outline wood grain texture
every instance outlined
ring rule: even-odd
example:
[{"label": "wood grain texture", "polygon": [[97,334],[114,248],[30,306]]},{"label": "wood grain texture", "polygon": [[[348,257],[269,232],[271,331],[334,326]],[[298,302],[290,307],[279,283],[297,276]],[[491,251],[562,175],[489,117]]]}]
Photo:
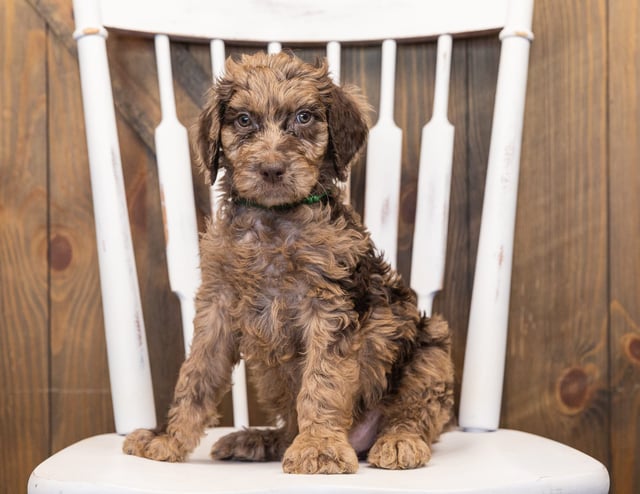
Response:
[{"label": "wood grain texture", "polygon": [[[380,92],[381,46],[370,46],[366,47],[342,47],[341,85],[356,85],[366,97],[371,109],[369,116],[373,125],[377,120],[378,116],[377,109],[379,105]],[[355,209],[362,216],[364,212],[365,176],[366,171],[365,160],[366,153],[363,151],[358,161],[352,165],[351,174],[351,203]]]},{"label": "wood grain texture", "polygon": [[608,463],[609,435],[607,301],[607,131],[606,34],[603,22],[606,4],[603,0],[583,1],[536,2],[533,30],[538,34],[532,47],[525,124],[515,247],[503,418],[504,425],[529,431],[564,442]]},{"label": "wood grain texture", "polygon": [[51,308],[50,324],[51,338],[51,402],[52,450],[56,451],[75,441],[93,434],[111,431],[113,424],[103,324],[92,201],[86,143],[83,121],[78,68],[76,59],[65,47],[50,36],[48,45],[49,115],[48,131],[50,196]]},{"label": "wood grain texture", "polygon": [[640,492],[640,270],[640,171],[638,167],[640,160],[640,35],[640,7],[637,2],[615,0],[609,2],[609,116],[609,203],[610,237],[609,267],[610,271],[610,334],[611,448],[612,493],[629,494]]},{"label": "wood grain texture", "polygon": [[48,390],[48,334],[47,197],[46,87],[46,25],[22,0],[6,0],[0,9],[0,73],[2,77],[0,88],[0,245],[0,440],[2,445],[0,465],[0,493],[23,492],[32,467],[48,455],[50,434]]}]

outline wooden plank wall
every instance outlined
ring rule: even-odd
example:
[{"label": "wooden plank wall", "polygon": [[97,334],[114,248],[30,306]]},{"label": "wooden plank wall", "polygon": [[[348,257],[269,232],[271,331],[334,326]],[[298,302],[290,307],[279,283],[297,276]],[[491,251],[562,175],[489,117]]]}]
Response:
[{"label": "wooden plank wall", "polygon": [[[609,467],[615,494],[640,493],[640,246],[640,104],[637,93],[640,82],[640,8],[635,0],[537,0],[526,112],[502,426],[526,430],[562,441],[595,456]],[[70,0],[3,0],[0,12],[0,344],[0,493],[23,492],[30,470],[47,455],[80,438],[113,429],[103,330],[93,220]],[[127,193],[152,361],[158,414],[164,416],[182,357],[178,304],[168,289],[159,210],[158,183],[153,154],[153,130],[159,119],[153,48],[150,41],[115,35],[109,40]],[[495,39],[484,38],[454,44],[450,118],[457,125],[446,290],[435,303],[454,327],[456,366],[460,372],[478,232],[499,46]],[[399,48],[396,121],[405,130],[399,268],[408,275],[415,203],[419,130],[430,114],[435,52],[433,45],[404,45]],[[195,119],[211,74],[206,48],[177,44],[172,47],[180,119],[187,124]],[[380,49],[348,48],[343,55],[343,81],[359,84],[374,106],[378,104]],[[362,166],[353,172],[354,203],[362,210],[364,176]],[[208,209],[208,192],[201,177],[195,177],[201,219]],[[251,406],[252,423],[262,421],[258,407]],[[298,54],[311,60],[320,51],[304,50]]]},{"label": "wooden plank wall", "polygon": [[611,433],[610,470],[621,492],[640,492],[640,355],[640,199],[638,193],[640,186],[640,9],[639,3],[617,0],[610,3],[607,29],[609,34],[609,153],[608,157],[609,177],[608,207],[609,211],[609,247],[610,309],[609,332],[610,362],[609,388],[611,404]]},{"label": "wooden plank wall", "polygon": [[49,453],[51,431],[49,393],[49,337],[48,332],[49,310],[48,265],[47,261],[48,235],[47,105],[46,24],[24,1],[6,3],[0,10],[0,67],[2,84],[0,90],[0,440],[0,490],[7,493],[24,491],[28,470]]}]

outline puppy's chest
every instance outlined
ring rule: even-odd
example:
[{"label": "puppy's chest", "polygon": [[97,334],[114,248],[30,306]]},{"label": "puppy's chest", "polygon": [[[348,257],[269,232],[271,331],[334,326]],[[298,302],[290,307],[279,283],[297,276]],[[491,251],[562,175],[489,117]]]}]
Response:
[{"label": "puppy's chest", "polygon": [[229,246],[228,259],[233,266],[231,270],[237,277],[232,285],[238,302],[237,313],[246,338],[250,338],[252,345],[263,343],[280,348],[286,353],[298,351],[304,323],[300,315],[308,312],[317,299],[334,294],[340,280],[351,275],[361,249],[357,241],[361,236],[326,222],[310,225],[303,225],[285,220],[273,221],[264,221],[257,219],[247,226],[235,229],[232,242]]},{"label": "puppy's chest", "polygon": [[234,261],[238,268],[259,282],[259,289],[277,294],[299,295],[302,288],[325,283],[329,280],[336,280],[348,276],[358,254],[348,246],[353,244],[348,233],[327,223],[315,225],[302,225],[284,220],[268,222],[257,220],[249,227],[236,231],[232,253]]}]

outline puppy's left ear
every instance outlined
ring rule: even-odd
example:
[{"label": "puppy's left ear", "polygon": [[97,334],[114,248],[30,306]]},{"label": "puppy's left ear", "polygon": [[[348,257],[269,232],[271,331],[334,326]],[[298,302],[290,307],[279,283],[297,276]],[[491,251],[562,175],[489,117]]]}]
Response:
[{"label": "puppy's left ear", "polygon": [[328,121],[330,141],[330,148],[333,153],[334,166],[338,179],[344,182],[347,178],[349,166],[356,157],[366,141],[369,125],[368,115],[370,108],[361,94],[355,87],[340,87],[333,84],[328,111]]}]

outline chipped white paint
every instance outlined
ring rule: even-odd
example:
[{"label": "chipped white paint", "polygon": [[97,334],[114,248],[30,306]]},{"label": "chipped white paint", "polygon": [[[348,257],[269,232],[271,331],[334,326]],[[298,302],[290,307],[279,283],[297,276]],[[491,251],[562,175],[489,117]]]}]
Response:
[{"label": "chipped white paint", "polygon": [[139,427],[155,427],[156,423],[154,402],[146,338],[128,216],[105,41],[106,33],[102,27],[98,1],[74,0],[79,62],[97,239],[102,299],[110,379],[116,431],[122,434]]},{"label": "chipped white paint", "polygon": [[499,425],[507,334],[514,231],[518,184],[520,152],[530,41],[529,36],[516,36],[511,33],[530,32],[533,6],[533,0],[520,0],[511,2],[505,29],[509,35],[501,36],[502,42],[482,217],[471,306],[460,403],[459,422],[463,428],[478,430],[496,430]]},{"label": "chipped white paint", "polygon": [[366,181],[364,221],[378,250],[384,253],[385,257],[395,269],[397,261],[397,240],[400,192],[402,144],[402,130],[394,123],[394,108],[396,65],[396,42],[392,40],[385,40],[382,45],[380,104],[378,121],[370,131],[368,140],[366,166]]},{"label": "chipped white paint", "polygon": [[417,292],[419,306],[427,315],[431,315],[433,301],[436,294],[443,286],[445,266],[449,215],[449,203],[454,141],[454,128],[447,119],[449,86],[452,48],[452,39],[450,35],[443,35],[438,38],[433,114],[428,124],[423,127],[422,134],[416,210],[412,257],[411,286]]}]

